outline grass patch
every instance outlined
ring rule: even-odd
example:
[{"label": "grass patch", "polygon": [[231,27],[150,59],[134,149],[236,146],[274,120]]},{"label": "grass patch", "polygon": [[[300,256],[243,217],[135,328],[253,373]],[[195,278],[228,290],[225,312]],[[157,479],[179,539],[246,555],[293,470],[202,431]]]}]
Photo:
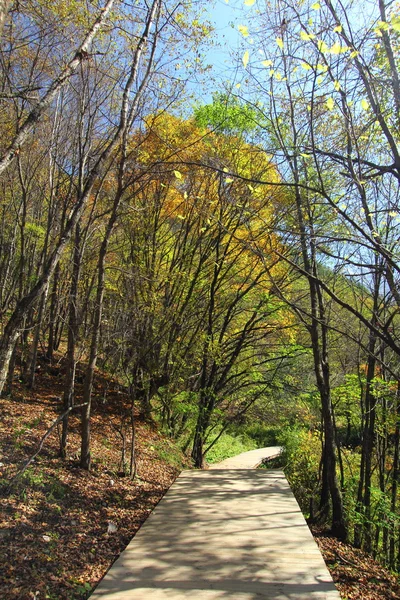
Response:
[{"label": "grass patch", "polygon": [[258,447],[255,441],[244,435],[234,435],[224,432],[215,444],[206,455],[206,459],[208,463],[217,463],[223,460],[244,452],[256,449]]},{"label": "grass patch", "polygon": [[164,438],[152,444],[151,449],[154,450],[158,457],[160,459],[164,461],[169,465],[174,468],[180,470],[184,468],[184,458],[181,451],[178,447],[174,441],[167,438]]}]

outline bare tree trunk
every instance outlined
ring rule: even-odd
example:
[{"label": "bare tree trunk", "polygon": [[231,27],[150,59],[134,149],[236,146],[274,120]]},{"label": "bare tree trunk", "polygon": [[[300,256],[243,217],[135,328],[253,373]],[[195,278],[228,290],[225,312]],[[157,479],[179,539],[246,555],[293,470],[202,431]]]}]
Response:
[{"label": "bare tree trunk", "polygon": [[[339,538],[345,540],[347,536],[347,530],[345,522],[342,495],[337,478],[336,469],[337,462],[336,453],[335,431],[330,386],[330,370],[328,356],[328,329],[322,290],[318,282],[317,263],[315,254],[313,225],[310,221],[308,232],[304,219],[304,213],[306,209],[299,189],[296,189],[296,204],[304,268],[307,274],[310,294],[310,314],[311,320],[308,327],[311,339],[316,381],[321,401],[321,408],[324,436],[322,463],[322,485],[320,509],[327,513],[327,501],[330,495],[332,503],[332,533]],[[298,172],[296,167],[294,176],[298,177]]]},{"label": "bare tree trunk", "polygon": [[35,332],[30,351],[28,364],[27,367],[27,386],[32,389],[34,388],[37,363],[38,350],[41,332],[43,323],[44,313],[46,304],[49,285],[47,285],[41,297],[38,315],[37,323],[35,327]]},{"label": "bare tree trunk", "polygon": [[100,249],[98,264],[98,275],[96,301],[92,337],[90,349],[90,355],[84,381],[83,404],[85,405],[82,410],[81,419],[82,426],[81,435],[81,453],[80,466],[84,469],[90,470],[91,463],[90,440],[91,435],[90,428],[91,406],[92,391],[94,374],[97,360],[103,304],[105,273],[105,259],[107,251],[108,243],[112,230],[110,226],[111,218],[108,227]]},{"label": "bare tree trunk", "polygon": [[74,405],[74,393],[76,366],[76,359],[75,354],[78,329],[78,321],[77,317],[78,309],[78,287],[80,274],[82,253],[81,255],[81,241],[80,226],[78,222],[76,227],[73,262],[73,268],[69,302],[68,331],[68,341],[66,361],[66,369],[64,393],[63,401],[64,405],[65,416],[62,422],[62,431],[60,443],[60,456],[66,459],[66,452],[70,412],[66,412]]},{"label": "bare tree trunk", "polygon": [[[156,46],[156,38],[153,42],[145,74],[136,92],[134,100],[130,101],[130,93],[137,80],[139,69],[140,60],[147,43],[151,28],[154,22],[159,6],[160,0],[154,0],[148,15],[144,30],[136,49],[129,75],[124,89],[119,121],[116,131],[90,171],[82,193],[79,197],[71,213],[57,245],[47,262],[43,270],[43,274],[32,289],[18,303],[4,330],[0,345],[0,395],[6,382],[8,367],[14,345],[19,335],[21,326],[26,315],[46,288],[77,224],[92,192],[93,187],[99,176],[103,167],[123,135],[127,130],[129,120],[133,118],[143,91],[150,77]],[[86,47],[104,21],[103,17],[111,8],[113,0],[109,0],[102,14],[102,18],[98,20],[83,44]],[[12,160],[13,151],[8,153],[7,164]],[[56,86],[56,90],[53,94],[53,99],[60,86]],[[40,109],[40,116],[44,109]],[[80,63],[80,58],[75,67]]]},{"label": "bare tree trunk", "polygon": [[52,362],[55,348],[56,344],[56,321],[57,315],[58,293],[58,289],[60,274],[60,265],[58,264],[55,270],[53,280],[53,284],[51,294],[50,306],[49,325],[49,330],[47,346],[46,356],[49,361]]},{"label": "bare tree trunk", "polygon": [[2,36],[3,30],[7,17],[12,5],[13,0],[0,0],[0,39]]},{"label": "bare tree trunk", "polygon": [[[396,420],[394,442],[394,449],[391,496],[391,509],[392,513],[396,513],[397,505],[397,498],[400,470],[400,381],[397,382],[396,401],[395,409],[396,413]],[[389,567],[394,570],[399,566],[396,562],[397,559],[395,550],[396,528],[396,524],[394,524],[390,535],[389,554]]]},{"label": "bare tree trunk", "polygon": [[202,469],[204,466],[204,456],[203,452],[204,444],[205,420],[205,408],[204,404],[205,400],[202,393],[200,393],[199,408],[194,437],[193,442],[191,457],[192,458],[194,467]]},{"label": "bare tree trunk", "polygon": [[[366,421],[366,427],[364,432],[365,442],[363,449],[365,456],[364,488],[363,505],[365,513],[365,538],[364,547],[367,552],[370,552],[372,548],[372,534],[371,511],[371,496],[372,474],[372,462],[375,432],[375,419],[376,413],[375,398],[372,389],[372,381],[375,376],[376,358],[371,354],[368,359],[365,405],[368,417]],[[370,351],[375,345],[375,340],[371,340],[370,345]]]},{"label": "bare tree trunk", "polygon": [[130,457],[130,466],[129,473],[132,480],[136,475],[136,427],[134,411],[135,404],[134,403],[134,398],[132,398],[131,405],[130,415],[131,425],[131,434]]},{"label": "bare tree trunk", "polygon": [[4,395],[11,395],[13,386],[15,366],[17,354],[17,347],[18,343],[16,343],[13,350],[11,359],[9,365],[6,384],[4,391],[3,389]]}]

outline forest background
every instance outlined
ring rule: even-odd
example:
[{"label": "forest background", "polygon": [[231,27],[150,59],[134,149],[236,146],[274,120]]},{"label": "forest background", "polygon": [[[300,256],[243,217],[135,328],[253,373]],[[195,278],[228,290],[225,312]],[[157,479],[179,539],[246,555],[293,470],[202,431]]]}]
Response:
[{"label": "forest background", "polygon": [[[0,224],[0,392],[11,399],[17,381],[34,391],[43,364],[62,365],[63,389],[57,408],[60,458],[68,460],[72,417],[80,415],[80,469],[92,470],[91,423],[97,368],[115,378],[129,393],[129,402],[121,403],[118,420],[122,472],[135,476],[135,425],[138,411],[160,427],[199,468],[222,447],[241,439],[248,447],[282,444],[287,474],[304,512],[315,522],[329,523],[334,535],[372,553],[396,572],[400,567],[399,474],[400,420],[399,374],[400,106],[399,52],[400,14],[398,2],[366,1],[361,15],[355,2],[292,0],[234,2],[239,22],[231,23],[241,41],[224,79],[206,63],[213,41],[219,44],[203,2],[142,1],[72,2],[37,0],[0,0],[1,61]],[[2,483],[7,491],[16,472],[9,472]]]}]

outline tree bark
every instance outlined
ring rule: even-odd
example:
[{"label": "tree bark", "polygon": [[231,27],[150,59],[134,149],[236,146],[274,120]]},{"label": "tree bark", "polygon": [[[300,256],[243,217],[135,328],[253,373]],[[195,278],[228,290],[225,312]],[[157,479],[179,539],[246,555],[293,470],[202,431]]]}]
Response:
[{"label": "tree bark", "polygon": [[66,453],[70,411],[67,410],[74,406],[74,393],[76,366],[76,343],[78,332],[78,288],[80,275],[82,254],[81,253],[81,236],[79,222],[76,227],[73,261],[73,268],[69,302],[68,329],[68,340],[66,362],[66,369],[64,393],[63,402],[64,406],[65,416],[62,422],[62,430],[60,444],[60,456],[66,459]]},{"label": "tree bark", "polygon": [[0,38],[2,37],[3,31],[4,26],[9,12],[11,8],[13,1],[14,0],[0,0]]}]

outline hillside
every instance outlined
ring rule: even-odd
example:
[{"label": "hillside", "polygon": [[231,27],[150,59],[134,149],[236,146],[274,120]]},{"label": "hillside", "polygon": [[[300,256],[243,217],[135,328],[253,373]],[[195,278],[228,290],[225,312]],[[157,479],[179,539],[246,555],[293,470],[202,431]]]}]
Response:
[{"label": "hillside", "polygon": [[[137,477],[133,483],[129,477],[118,476],[121,439],[112,424],[118,422],[120,405],[128,399],[116,383],[101,377],[97,380],[93,422],[93,471],[88,473],[78,468],[78,419],[76,415],[71,418],[71,432],[68,456],[65,462],[58,458],[58,433],[56,428],[46,441],[43,450],[23,476],[8,489],[7,482],[28,457],[34,453],[41,438],[59,413],[62,384],[61,369],[50,369],[43,364],[36,391],[29,392],[21,385],[17,385],[13,397],[1,399],[2,420],[0,426],[2,445],[0,462],[2,490],[0,537],[0,597],[6,600],[51,599],[55,600],[83,598],[102,576],[110,564],[121,551],[171,484],[179,472],[179,456],[169,441],[158,434],[154,427],[137,414],[136,436],[137,444],[136,457]],[[107,389],[107,401],[103,402]]]},{"label": "hillside", "polygon": [[[58,433],[56,428],[45,442],[43,449],[29,469],[9,487],[10,478],[36,450],[41,439],[58,414],[62,392],[62,367],[50,367],[43,362],[35,391],[29,391],[20,383],[16,385],[13,397],[0,399],[4,418],[0,424],[1,445],[1,484],[2,488],[0,538],[0,595],[5,600],[74,600],[86,598],[112,562],[123,549],[174,480],[182,466],[182,458],[170,440],[164,437],[137,411],[136,418],[136,458],[137,476],[133,481],[119,472],[121,438],[116,430],[122,404],[128,401],[127,395],[116,382],[98,373],[93,420],[93,470],[89,474],[78,467],[78,419],[76,415],[71,418],[71,435],[67,460],[57,459]],[[400,589],[391,575],[364,554],[336,541],[319,531],[314,533],[344,598],[370,600],[399,598]]]}]

